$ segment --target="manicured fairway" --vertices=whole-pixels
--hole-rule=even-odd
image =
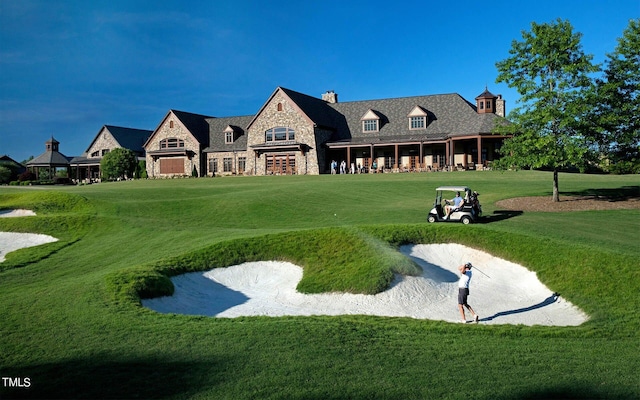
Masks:
[[[209,398],[402,399],[640,398],[637,372],[640,368],[640,318],[634,304],[640,290],[640,210],[588,211],[549,213],[496,214],[498,199],[551,194],[551,177],[548,172],[476,172],[338,176],[248,177],[122,182],[78,187],[0,188],[0,207],[33,209],[38,216],[0,220],[0,231],[44,233],[58,238],[58,242],[10,253],[0,267],[0,375],[12,378],[0,387],[0,398]],[[532,327],[505,325],[466,325],[412,319],[356,316],[324,317],[246,317],[231,319],[158,314],[140,306],[139,297],[169,292],[168,276],[256,259],[291,260],[305,269],[298,289],[305,292],[342,291],[374,293],[385,289],[395,273],[417,274],[416,266],[394,250],[402,243],[454,243],[481,249],[536,271],[541,281],[589,314],[592,319],[578,327]],[[425,219],[439,185],[465,184],[478,191],[485,212],[492,222],[465,226],[458,224],[427,224]],[[589,190],[626,190],[640,197],[639,176],[560,175],[560,193],[579,193]]]

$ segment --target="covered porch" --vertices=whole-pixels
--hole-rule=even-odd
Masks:
[[[481,170],[490,168],[492,161],[499,158],[498,151],[505,137],[492,135],[478,135],[466,137],[456,137],[432,140],[414,140],[404,141],[382,140],[365,143],[352,140],[326,143],[328,149],[327,156],[329,166],[329,160],[346,161],[348,171],[353,166],[358,173],[420,172],[466,170]]]

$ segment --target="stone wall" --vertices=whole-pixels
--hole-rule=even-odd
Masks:
[[[100,132],[95,141],[87,151],[87,158],[100,159],[103,155],[103,150],[108,150],[110,151],[121,147],[112,135],[108,131],[105,127]],[[98,152],[98,156],[93,156],[91,155],[96,152]]]
[[[260,152],[260,156],[247,155],[247,170],[258,175],[264,175],[266,171],[266,163],[267,155],[286,153],[295,153],[296,174],[318,174],[318,150],[313,123],[306,118],[298,108],[282,91],[278,91],[266,105],[249,129],[247,139],[247,148],[249,153],[253,153],[251,145],[265,145],[265,131],[277,127],[289,127],[295,131],[295,142],[307,144],[312,150],[304,154],[298,150],[294,151],[290,150],[282,151],[278,150],[278,146],[287,143],[269,143],[274,145],[274,151]]]
[[[207,158],[206,169],[206,176],[212,176],[214,175],[209,166],[213,159],[217,161],[217,171],[214,176],[237,175],[251,175],[253,171],[248,171],[248,151],[237,151],[235,152],[218,152],[205,154]],[[231,159],[231,171],[224,171],[224,161],[225,157]],[[245,171],[239,171],[239,158],[246,157],[246,161]]]
[[[201,171],[201,151],[199,143],[177,117],[176,118],[171,112],[161,125],[155,132],[151,142],[149,142],[145,148],[146,154],[146,163],[147,173],[150,178],[164,178],[176,176],[191,176],[194,165],[196,168],[199,176],[203,176],[203,171]],[[184,156],[177,156],[184,158],[184,174],[160,174],[160,160],[163,158],[175,158],[176,156],[150,156],[148,152],[160,150],[160,143],[163,139],[176,138],[184,141],[184,148],[173,149],[176,150],[185,150],[190,151],[192,155],[190,157]]]

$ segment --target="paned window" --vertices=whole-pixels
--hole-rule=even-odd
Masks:
[[[218,171],[218,160],[217,158],[213,158],[209,160],[209,172],[213,174],[216,174]]]
[[[374,132],[378,131],[378,120],[363,120],[363,131],[366,132]]]
[[[232,172],[232,158],[223,158],[223,171],[226,172]]]
[[[239,157],[238,160],[238,173],[240,174],[245,172],[246,168],[246,157]]]
[[[426,117],[424,116],[413,116],[415,117],[410,117],[410,129],[424,129],[425,127],[425,123]]]
[[[180,148],[184,148],[184,141],[180,139],[174,138],[168,138],[160,141],[160,149]]]
[[[277,127],[269,129],[265,133],[265,142],[282,141],[295,141],[295,132],[293,129],[286,127]]]
[[[228,144],[233,143],[233,132],[225,132],[225,143]]]

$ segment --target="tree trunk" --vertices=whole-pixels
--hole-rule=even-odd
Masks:
[[[558,181],[558,170],[554,168],[553,175],[553,202],[559,202],[559,198]]]

